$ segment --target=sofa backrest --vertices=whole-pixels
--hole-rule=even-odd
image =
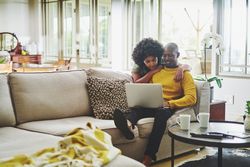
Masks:
[[[195,79],[195,83],[197,92],[197,102],[195,106],[194,105],[194,110],[196,115],[200,112],[209,112],[210,110],[210,86],[208,82],[202,81],[196,81]]]
[[[86,73],[83,71],[65,71],[63,72],[32,73],[11,73],[9,76],[9,81],[13,103],[14,108],[16,115],[17,123],[21,123],[38,120],[44,120],[55,119],[87,115],[91,114],[89,110],[89,102],[86,85],[87,79]]]
[[[91,68],[89,69],[85,69],[86,72],[88,76],[89,76],[108,79],[114,79],[127,80],[131,82],[132,82],[132,77],[131,75],[124,72],[112,70],[110,69],[101,69],[95,68]]]
[[[0,74],[0,127],[7,126],[14,126],[16,123],[15,117],[12,105],[10,93],[8,84],[7,75],[8,74]]]
[[[193,108],[196,115],[200,112],[209,112],[210,110],[210,86],[208,82],[204,81],[199,81],[195,80],[194,82],[195,82],[197,93],[197,102],[195,106]],[[112,70],[96,69],[87,69],[86,72],[88,76],[93,76],[101,78],[116,79],[125,79],[131,82],[132,82],[132,78],[130,74],[125,74],[127,73]]]

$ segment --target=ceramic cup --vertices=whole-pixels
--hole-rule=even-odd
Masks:
[[[208,113],[200,113],[197,115],[197,119],[199,123],[201,128],[207,128],[209,124],[209,120],[210,114]]]
[[[186,114],[180,114],[179,117],[176,118],[177,125],[178,123],[180,125],[180,129],[185,130],[189,130],[190,128],[190,115]]]

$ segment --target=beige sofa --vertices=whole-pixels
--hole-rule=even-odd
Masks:
[[[104,120],[96,119],[91,111],[86,84],[87,80],[87,75],[84,69],[79,71],[56,72],[50,73],[13,73],[6,75],[0,75],[0,153],[0,159],[22,153],[32,153],[42,148],[55,145],[58,140],[69,131],[77,127],[85,127],[87,122],[91,122],[95,125],[108,133],[112,136],[112,141],[115,146],[121,149],[123,155],[119,156],[107,166],[144,166],[137,161],[141,161],[153,123],[153,118],[148,118],[140,120],[137,127],[134,131],[136,137],[132,140],[125,139],[119,130],[115,126],[113,120]],[[209,112],[209,87],[208,83],[202,82],[196,82],[198,95],[198,100],[197,105],[193,108],[177,111],[168,122],[168,125],[175,123],[175,118],[180,113],[191,113],[193,120],[198,112]],[[170,139],[166,132],[162,140],[159,151],[157,155],[158,160],[164,159],[170,157]],[[90,75],[100,75],[107,77],[113,77],[117,78],[127,76],[127,74],[120,73],[112,71],[94,70],[95,72]],[[180,154],[197,148],[196,146],[184,144],[176,141],[176,154]]]

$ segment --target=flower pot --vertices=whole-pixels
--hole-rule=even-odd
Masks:
[[[245,115],[244,126],[245,130],[250,130],[250,115],[248,114]]]

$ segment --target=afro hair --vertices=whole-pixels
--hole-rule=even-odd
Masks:
[[[135,64],[137,64],[140,68],[145,66],[144,61],[148,56],[154,56],[158,58],[158,62],[159,64],[162,57],[164,49],[163,48],[162,44],[161,44],[156,40],[151,39],[153,38],[145,38],[139,42],[134,49],[132,55],[132,59],[134,60]]]

